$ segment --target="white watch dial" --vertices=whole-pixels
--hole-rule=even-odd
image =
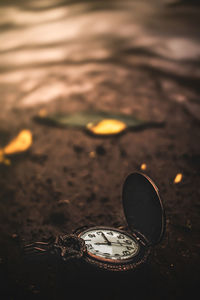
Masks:
[[[88,253],[93,256],[100,259],[112,261],[126,260],[131,258],[137,254],[139,250],[139,245],[137,241],[133,237],[129,235],[124,232],[113,229],[107,228],[93,228],[84,232],[79,235],[86,243]]]

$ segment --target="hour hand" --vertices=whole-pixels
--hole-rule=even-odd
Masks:
[[[102,235],[104,239],[107,243],[109,245],[111,245],[111,243],[103,232],[102,231]]]

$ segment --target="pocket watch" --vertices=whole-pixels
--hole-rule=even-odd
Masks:
[[[62,236],[58,236],[52,241],[31,243],[24,246],[25,253],[30,257],[52,257],[60,259],[64,264],[70,259],[81,259],[87,263],[95,266],[101,269],[116,271],[123,271],[135,269],[146,261],[154,245],[160,242],[164,234],[165,228],[165,216],[163,206],[155,183],[146,175],[141,173],[136,172],[129,174],[123,185],[122,194],[122,201],[124,212],[128,227],[127,231],[107,226],[100,226],[90,227],[86,226],[78,229],[72,234],[67,234]]]

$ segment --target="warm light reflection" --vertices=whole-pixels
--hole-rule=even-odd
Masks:
[[[55,21],[64,17],[67,17],[67,14],[69,11],[66,6],[66,9],[60,8],[49,9],[40,11],[38,9],[37,14],[35,11],[31,11],[20,9],[19,7],[9,6],[8,7],[2,8],[1,7],[0,14],[0,25],[6,23],[12,24],[17,26],[21,25],[20,26],[24,25],[25,26],[30,25],[41,24],[47,22]]]
[[[97,10],[94,2],[86,2],[65,4],[58,0],[28,1],[24,6],[7,4],[1,7],[0,14],[0,25],[2,29],[0,37],[0,69],[4,72],[0,77],[0,83],[8,83],[8,95],[10,91],[9,85],[12,85],[13,92],[11,96],[6,98],[5,105],[9,107],[9,99],[16,105],[37,105],[60,98],[90,91],[95,89],[99,82],[111,82],[118,86],[125,82],[127,70],[127,66],[133,69],[142,66],[152,67],[164,71],[186,76],[191,75],[199,78],[200,74],[198,70],[194,71],[190,65],[181,63],[185,60],[194,60],[200,56],[199,39],[183,34],[176,17],[169,20],[162,17],[164,1],[113,1],[115,9],[107,9],[107,4],[103,1]],[[104,97],[108,102],[115,97],[104,91]],[[58,78],[63,76],[63,69],[65,74],[62,81]],[[130,50],[130,54],[126,56],[126,50]],[[141,49],[141,53],[138,55],[137,49]],[[23,95],[20,99],[14,95]],[[105,75],[99,76],[102,71]],[[112,63],[112,73],[110,67]],[[96,75],[91,77],[91,73]],[[87,71],[86,66],[90,67]],[[117,70],[114,69],[114,64]]]
[[[66,97],[74,93],[83,93],[90,90],[92,88],[92,84],[88,82],[88,83],[84,82],[79,84],[73,84],[68,86],[65,82],[57,81],[59,82],[54,81],[56,82],[51,82],[45,85],[40,86],[31,93],[26,96],[22,99],[21,100],[21,105],[25,106],[29,106],[50,102],[50,101],[58,99],[60,97]]]

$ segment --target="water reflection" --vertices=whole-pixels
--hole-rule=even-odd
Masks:
[[[74,95],[87,93],[87,101],[91,102],[88,93],[93,92],[103,85],[104,89],[103,94],[107,97],[108,102],[115,98],[115,93],[124,94],[124,101],[131,93],[131,85],[138,87],[137,79],[134,84],[129,81],[142,72],[158,76],[161,88],[174,100],[185,103],[192,98],[193,100],[198,98],[199,88],[197,83],[200,78],[200,72],[198,67],[200,54],[200,41],[198,27],[199,13],[195,6],[173,5],[176,1],[163,0],[101,1],[66,1],[53,0],[49,1],[2,1],[0,11],[0,28],[1,32],[0,55],[0,90],[5,95],[1,101],[5,107],[10,108],[14,106],[30,106],[47,102]],[[112,95],[108,95],[109,88],[112,89]],[[149,92],[142,91],[147,97]],[[12,85],[12,93],[9,91]],[[184,87],[184,93],[180,90]]]

